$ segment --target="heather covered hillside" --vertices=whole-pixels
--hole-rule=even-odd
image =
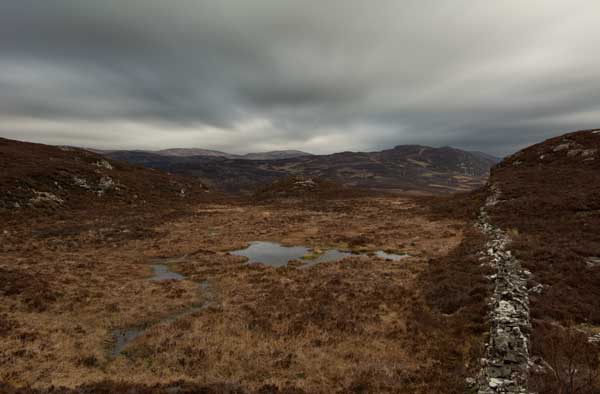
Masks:
[[[205,198],[208,189],[198,180],[156,171],[112,160],[85,150],[0,139],[0,211],[4,213],[17,213],[21,211],[59,211],[65,208],[94,209],[94,207],[110,206],[114,208],[118,206],[131,207],[168,204],[195,199]]]
[[[566,134],[529,147],[510,156],[493,169],[487,189],[488,195],[494,196],[488,210],[491,222],[504,230],[510,237],[509,249],[520,262],[525,271],[529,296],[531,327],[531,359],[536,366],[531,369],[530,388],[542,393],[569,392],[596,393],[600,388],[599,374],[600,306],[600,234],[597,230],[600,226],[600,130],[586,130]]]

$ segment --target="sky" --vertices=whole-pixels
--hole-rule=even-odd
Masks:
[[[0,5],[0,137],[104,149],[159,149],[176,147],[216,149],[236,153],[298,148],[316,154],[347,150],[378,150],[402,144],[447,145],[503,156],[531,144],[568,131],[600,126],[600,0],[510,0],[492,1],[470,0],[167,0],[1,0]]]

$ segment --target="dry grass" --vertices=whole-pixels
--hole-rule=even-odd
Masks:
[[[323,201],[319,202],[281,202],[261,206],[229,203],[200,206],[188,215],[173,217],[145,232],[126,232],[141,224],[133,217],[120,217],[118,231],[107,223],[107,231],[89,228],[84,220],[71,232],[67,223],[56,223],[58,231],[39,237],[26,236],[31,224],[12,228],[0,260],[0,272],[10,278],[12,285],[0,290],[0,380],[14,387],[32,386],[40,389],[56,386],[101,392],[135,389],[141,392],[161,392],[167,384],[207,392],[430,392],[437,382],[427,382],[426,371],[450,378],[449,364],[440,364],[439,342],[435,338],[444,330],[437,320],[442,314],[424,304],[419,277],[430,269],[428,263],[449,254],[462,241],[463,221],[427,218],[419,212],[411,200],[387,197]],[[324,248],[330,247],[407,252],[414,257],[396,262],[372,258],[353,258],[308,268],[276,268],[244,264],[241,258],[225,253],[259,239]],[[189,277],[187,281],[149,282],[151,258],[188,255],[173,267]],[[110,358],[112,328],[148,325],[148,331],[129,345],[119,357]],[[209,299],[210,306],[170,322],[155,324],[162,318]],[[454,342],[463,360],[476,349],[467,341]],[[200,280],[208,280],[210,293],[200,291],[197,284]],[[452,332],[458,335],[463,326],[451,323]],[[41,297],[39,302],[30,301],[31,294]]]

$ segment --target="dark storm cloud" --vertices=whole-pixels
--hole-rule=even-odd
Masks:
[[[452,145],[502,154],[566,130],[598,126],[600,115],[600,57],[596,56],[600,42],[599,3],[595,1],[521,0],[486,2],[471,0],[410,1],[390,0],[333,0],[329,1],[233,0],[208,1],[194,0],[7,0],[0,2],[0,134],[10,138],[99,147],[158,148],[169,146],[194,146],[235,151],[295,148],[324,152],[348,149],[377,149],[404,143]]]

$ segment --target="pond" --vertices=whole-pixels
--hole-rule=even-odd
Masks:
[[[373,256],[396,261],[406,257],[409,255],[387,253],[381,250],[369,253],[358,253],[333,249],[329,249],[320,253],[316,252],[310,248],[302,246],[295,246],[287,247],[277,243],[272,242],[254,241],[246,248],[230,252],[231,254],[249,258],[247,264],[254,263],[260,263],[276,267],[286,266],[290,260],[301,260],[306,263],[305,266],[311,266],[321,263],[334,262],[339,261],[347,257],[368,257]]]

